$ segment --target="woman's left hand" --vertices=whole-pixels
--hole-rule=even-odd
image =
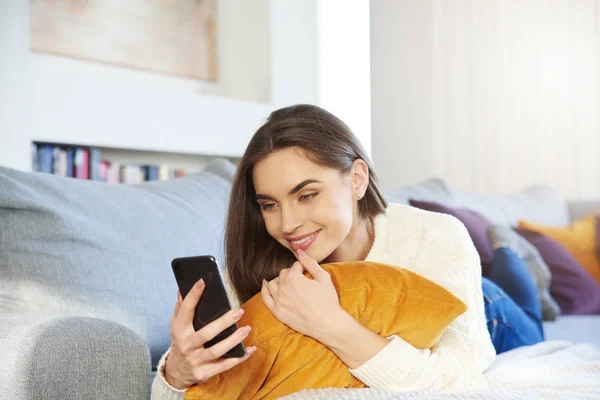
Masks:
[[[309,336],[319,340],[333,330],[343,320],[347,313],[340,307],[338,295],[330,276],[318,263],[304,252],[299,249],[298,254],[299,261],[295,262],[292,267],[282,270],[279,277],[267,283],[264,279],[261,291],[263,301],[277,319],[299,333]],[[303,276],[306,269],[314,279]]]

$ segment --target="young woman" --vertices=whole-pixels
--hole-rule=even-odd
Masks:
[[[348,367],[351,373],[370,387],[412,390],[429,388],[450,390],[482,388],[486,386],[484,372],[493,361],[497,348],[507,347],[501,323],[521,325],[519,338],[511,337],[509,348],[542,340],[528,315],[497,286],[487,280],[482,286],[480,259],[465,228],[455,217],[397,204],[387,204],[383,197],[370,161],[356,138],[344,123],[323,109],[308,105],[298,105],[275,111],[252,138],[240,162],[232,187],[225,238],[227,275],[240,304],[260,292],[265,304],[279,320],[302,334],[313,337],[332,350]],[[362,326],[341,308],[333,284],[319,263],[358,260],[375,261],[409,269],[445,287],[467,304],[468,310],[453,322],[432,350],[418,350],[398,337],[382,337]],[[218,359],[226,352],[244,339],[252,327],[242,327],[227,339],[207,350],[202,345],[240,318],[243,311],[236,309],[196,333],[192,326],[193,311],[202,294],[204,284],[200,281],[185,299],[179,298],[172,319],[172,346],[161,360],[152,393],[154,399],[181,399],[186,388],[206,380],[247,360],[255,350],[252,346],[242,359]],[[304,277],[303,270],[310,272],[314,280]]]

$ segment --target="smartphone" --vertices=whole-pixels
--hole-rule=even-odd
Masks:
[[[200,256],[176,258],[171,262],[174,275],[182,297],[184,299],[196,282],[204,278],[205,286],[204,292],[195,309],[195,313],[193,321],[193,326],[196,331],[201,329],[208,324],[217,319],[231,310],[231,306],[220,271],[215,257],[208,255]],[[204,347],[208,348],[225,339],[235,332],[239,328],[236,322],[233,325],[223,331],[213,339],[205,343]],[[224,358],[235,358],[243,357],[246,351],[242,342],[222,356]]]

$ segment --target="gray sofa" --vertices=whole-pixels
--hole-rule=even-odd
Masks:
[[[176,257],[211,253],[221,259],[224,220],[234,166],[226,160],[215,160],[198,174],[170,181],[130,185],[110,185],[37,173],[28,173],[0,167],[0,359],[0,399],[148,399],[153,371],[159,358],[170,344],[169,325],[177,291],[169,262]],[[568,202],[550,187],[539,186],[517,194],[503,196],[453,191],[440,179],[431,179],[418,184],[385,192],[389,201],[405,203],[411,198],[473,208],[497,223],[510,225],[520,218],[552,225],[566,225],[572,220],[600,208],[600,201]],[[588,317],[562,317],[547,326],[547,338],[599,342],[597,338],[585,334],[600,331],[600,316]]]

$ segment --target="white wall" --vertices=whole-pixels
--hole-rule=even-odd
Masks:
[[[220,89],[217,94],[229,97],[266,104],[271,102],[271,57],[270,16],[271,0],[254,0],[250,1],[230,0],[217,0],[217,25],[218,85]]]
[[[369,0],[354,0],[350,2],[342,0],[329,0],[325,1],[313,0],[271,0],[271,48],[272,52],[271,77],[271,94],[273,109],[299,103],[307,103],[319,105],[345,122],[359,139],[369,155],[371,148],[370,80],[369,47]]]
[[[340,0],[321,1],[315,0],[258,0],[251,2],[235,0],[222,0],[217,3],[218,83],[209,83],[42,53],[28,53],[29,36],[27,11],[19,21],[3,13],[9,23],[2,28],[18,27],[19,31],[2,37],[17,38],[19,52],[27,56],[26,64],[20,59],[14,59],[13,70],[31,71],[32,96],[29,102],[32,118],[31,132],[21,138],[21,144],[29,145],[32,140],[147,151],[132,157],[149,156],[174,164],[197,164],[188,158],[184,159],[175,153],[236,157],[240,155],[250,137],[270,112],[276,108],[298,103],[317,104],[331,111],[347,123],[370,152],[371,137],[370,128],[369,15],[368,0],[359,0],[347,4]],[[29,160],[29,156],[15,156],[13,161],[0,156],[0,165],[16,166],[14,160]],[[7,148],[6,154],[14,155],[14,145],[1,137],[0,146]],[[115,149],[104,153],[115,158],[125,154]],[[199,166],[206,161],[199,156]]]
[[[317,12],[317,0],[270,0],[270,14],[271,28],[270,32],[271,54],[271,103],[274,109],[300,103],[318,104],[318,35]]]
[[[29,76],[29,32],[28,28],[29,12],[29,1],[2,1],[0,5],[0,165],[9,165],[15,168],[25,170],[31,169],[31,148],[29,140],[29,99],[31,87]]]
[[[416,181],[431,175],[431,101],[432,59],[431,52],[432,10],[430,1],[384,0],[371,0],[370,18],[371,34],[371,74],[372,158],[382,187],[394,187]]]
[[[371,154],[371,93],[370,70],[370,39],[369,0],[327,0],[318,2],[318,54],[319,74],[318,78],[319,104],[345,122],[359,139],[368,154]]]
[[[268,104],[255,103],[219,96],[200,95],[192,88],[199,83],[106,65],[32,53],[32,79],[33,90],[31,108],[33,117],[31,139],[38,141],[88,145],[93,146],[218,156],[239,156],[243,151],[246,143],[268,114],[271,108]]]
[[[497,0],[485,2],[436,0],[424,2],[404,0],[372,0],[371,6],[373,158],[385,188],[414,182],[435,175],[445,178],[452,186],[464,189],[497,192],[510,192],[531,184],[543,182],[555,185],[568,197],[600,197],[600,134],[598,130],[599,85],[598,41],[600,0],[517,2]]]

